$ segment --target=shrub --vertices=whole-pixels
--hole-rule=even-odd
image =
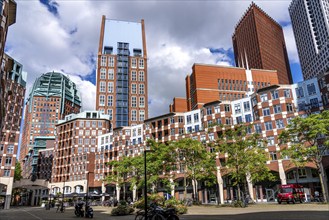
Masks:
[[[121,204],[116,207],[117,208],[112,209],[111,214],[111,215],[116,216],[128,215],[134,212],[134,208],[130,207],[132,206],[124,205]]]
[[[182,204],[179,204],[173,207],[176,209],[176,210],[178,214],[186,214],[187,212],[187,206],[186,206]]]

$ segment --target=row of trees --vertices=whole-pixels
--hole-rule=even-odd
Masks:
[[[148,144],[153,152],[147,154],[146,160],[147,166],[147,186],[155,192],[160,181],[169,192],[173,186],[171,180],[175,179],[175,172],[171,172],[178,170],[184,171],[185,194],[186,192],[186,179],[192,180],[194,199],[198,196],[197,190],[199,182],[204,182],[209,186],[216,184],[216,157],[225,154],[225,164],[221,164],[221,170],[225,173],[229,175],[234,186],[237,186],[239,199],[240,200],[241,191],[247,192],[247,178],[253,183],[268,180],[272,181],[277,178],[270,171],[266,164],[269,156],[265,149],[267,141],[257,133],[251,133],[251,125],[239,124],[233,130],[229,127],[218,133],[218,139],[210,144],[205,145],[198,141],[187,138],[176,141],[170,141],[166,143],[157,143],[152,140],[148,140]],[[311,115],[305,118],[296,117],[279,136],[280,142],[285,148],[280,155],[289,157],[292,163],[298,167],[303,167],[310,161],[315,164],[320,175],[320,179],[325,200],[327,200],[327,188],[325,185],[325,176],[322,165],[322,161],[323,153],[329,149],[329,111],[324,111],[323,113]],[[123,186],[128,183],[132,188],[142,189],[144,185],[144,155],[136,155],[133,157],[124,157],[119,161],[112,161],[107,164],[113,169],[113,173],[105,178],[108,183],[116,184]]]

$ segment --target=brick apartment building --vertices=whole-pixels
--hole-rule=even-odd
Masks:
[[[85,195],[86,192],[93,192],[92,190],[86,191],[87,188],[101,187],[103,176],[98,176],[95,171],[95,153],[97,150],[97,137],[111,131],[109,116],[96,111],[86,111],[81,113],[67,115],[64,120],[60,120],[56,127],[57,134],[54,152],[51,183],[52,187],[51,188],[53,194],[64,191],[65,195],[69,196],[74,192],[78,193],[79,196]]]
[[[109,115],[114,127],[119,127],[142,123],[148,116],[148,90],[146,38],[145,33],[145,28],[143,19],[140,23],[120,21],[107,19],[103,15],[102,19],[99,46],[98,55],[96,83],[96,110]]]
[[[245,14],[242,17],[236,26],[232,37],[236,66],[240,67],[260,69],[277,70],[279,82],[281,84],[292,84],[292,79],[284,36],[282,28],[278,23],[254,3],[252,3]]]
[[[36,172],[36,170],[30,170],[37,167],[38,155],[38,150],[46,148],[46,142],[42,141],[41,144],[36,143],[35,138],[38,137],[42,139],[44,136],[55,140],[55,126],[59,120],[63,119],[67,115],[73,113],[79,113],[81,106],[81,99],[75,84],[67,77],[60,73],[54,72],[48,72],[37,78],[30,93],[26,103],[24,126],[21,144],[20,154],[19,158],[21,162],[23,171],[22,174],[24,178],[30,178],[32,174]]]
[[[3,126],[0,132],[0,200],[5,201],[5,209],[9,209],[11,199],[12,185],[13,185],[15,168],[17,157],[18,147],[20,132],[26,85],[26,73],[22,72],[22,65],[4,53],[3,62],[3,66],[0,68],[5,80],[6,99],[4,109],[4,114],[2,114]]]
[[[192,73],[185,78],[186,84],[186,100],[183,98],[174,98],[173,103],[169,106],[170,112],[178,112],[194,110],[200,108],[205,104],[216,100],[227,101],[231,101],[247,97],[259,89],[271,85],[278,84],[279,82],[276,71],[270,70],[247,69],[243,68],[204,64],[194,64],[192,67]]]

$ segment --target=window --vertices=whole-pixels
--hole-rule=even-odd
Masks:
[[[258,98],[254,97],[252,99],[252,104],[253,106],[257,105],[257,99]]]
[[[114,85],[113,82],[108,82],[108,91],[109,93],[113,93],[114,89]]]
[[[289,89],[285,89],[284,92],[284,97],[286,98],[290,98],[291,96],[290,90]]]
[[[144,71],[139,71],[139,81],[143,82],[144,80]]]
[[[271,120],[270,122],[265,122],[265,128],[268,132],[268,130],[272,130],[273,128]]]
[[[184,133],[184,128],[179,128],[179,135],[185,134]]]
[[[195,125],[195,132],[198,132],[199,130],[199,125]]]
[[[85,145],[89,145],[89,139],[85,139],[84,143]]]
[[[306,178],[307,177],[306,173],[306,169],[304,168],[299,168],[298,171],[298,177],[301,178]]]
[[[192,127],[190,126],[188,127],[187,128],[187,133],[192,133]]]
[[[274,113],[277,114],[282,112],[281,107],[281,105],[274,105]]]
[[[109,96],[108,97],[108,106],[113,106],[113,96],[111,95]]]
[[[236,120],[237,124],[239,124],[243,123],[242,116],[238,116],[237,118],[236,116]]]
[[[84,132],[83,130],[79,130],[79,136],[83,136]]]
[[[191,115],[187,115],[186,118],[186,122],[187,124],[191,124],[192,122]]]
[[[131,92],[132,94],[136,94],[137,92],[137,85],[135,84],[131,84],[132,89]]]
[[[268,108],[264,108],[263,111],[263,116],[269,116],[270,114],[270,109]]]
[[[296,88],[297,99],[298,98],[304,97],[304,92],[302,87],[300,87]]]
[[[131,113],[131,120],[133,121],[137,121],[137,110],[132,110]]]
[[[112,56],[111,55],[108,59],[108,66],[110,67],[114,67],[114,57]]]
[[[179,123],[183,123],[183,116],[178,116],[178,121]]]
[[[109,116],[109,120],[113,120],[113,110],[112,109],[108,109],[107,112],[107,113]]]
[[[236,104],[234,105],[235,113],[236,114],[241,113],[241,105],[240,104]]]
[[[131,80],[133,81],[137,81],[137,72],[133,70],[131,73]]]
[[[316,94],[316,91],[314,83],[309,84],[307,86],[308,94],[311,95]]]
[[[105,92],[106,88],[106,83],[103,81],[100,82],[99,92]]]
[[[100,68],[100,79],[106,79],[106,69],[104,68]]]
[[[175,128],[171,128],[170,133],[172,136],[175,135]]]
[[[267,137],[267,142],[268,140],[267,144],[268,146],[272,146],[275,145],[275,141],[274,136],[269,136],[271,137]]]
[[[262,94],[261,96],[260,94],[261,101],[264,102],[268,101],[268,97],[267,94]]]
[[[318,98],[312,98],[314,99],[310,99],[310,103],[312,108],[318,108],[319,106]]]
[[[289,117],[288,119],[287,117],[287,124],[291,124],[293,119],[293,117]]]
[[[225,122],[227,125],[231,125],[231,118],[227,118],[229,117],[225,118]]]
[[[132,103],[131,101],[131,106],[133,107],[137,107],[137,97],[133,96],[131,98]]]
[[[137,60],[134,58],[132,58],[131,61],[131,67],[133,68],[137,68]]]
[[[12,145],[8,145],[7,148],[7,154],[13,154],[14,152],[14,146]],[[0,162],[0,164],[1,164],[1,163]]]
[[[144,84],[140,84],[139,87],[139,94],[144,94]]]
[[[101,56],[101,66],[106,66],[106,60],[107,60],[106,56]]]
[[[175,123],[175,121],[174,117],[172,117],[171,116],[170,121],[171,124]]]
[[[244,105],[244,111],[250,111],[250,102],[248,101],[243,103]]]
[[[105,106],[105,96],[104,95],[100,95],[99,98],[99,105],[101,106]]]
[[[108,79],[110,80],[114,80],[114,69],[108,69]]]
[[[145,98],[143,97],[139,97],[139,107],[145,107]]]
[[[282,119],[278,119],[277,121],[276,119],[276,125],[277,129],[279,129],[284,128],[284,124]]]
[[[10,169],[4,169],[4,176],[9,177],[10,177]]]
[[[199,120],[199,115],[200,114],[196,113],[194,115],[194,122],[198,122]]]
[[[252,119],[251,114],[247,114],[246,116],[245,114],[245,122],[252,122]]]
[[[214,140],[214,133],[209,133],[208,136],[209,140],[212,141]]]
[[[271,92],[272,98],[274,100],[279,98],[279,94],[277,90]]]
[[[5,160],[5,164],[6,166],[11,165],[12,161],[12,157],[8,157],[8,155]]]
[[[140,110],[139,113],[139,121],[144,121],[145,119],[145,114],[144,110]]]
[[[212,108],[211,107],[207,107],[206,109],[207,113],[207,115],[211,115],[212,113]]]
[[[262,133],[262,129],[261,124],[256,124],[254,125],[255,131],[255,132],[259,134]]]
[[[224,106],[225,112],[230,112],[230,105],[229,104],[225,104]]]
[[[287,105],[286,103],[287,112],[293,112],[293,105],[289,103]]]
[[[277,160],[277,153],[275,152],[269,152],[270,158],[272,161],[275,160]]]
[[[144,69],[144,59],[139,59],[139,67],[140,69]]]

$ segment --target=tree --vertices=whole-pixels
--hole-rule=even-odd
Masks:
[[[293,164],[297,167],[305,167],[307,163],[313,163],[316,167],[319,174],[321,186],[325,202],[328,201],[328,188],[324,185],[326,184],[325,175],[323,167],[322,160],[324,154],[329,148],[329,111],[324,111],[319,114],[312,114],[305,118],[299,117],[294,118],[291,122],[287,127],[287,129],[280,134],[279,138],[282,144],[289,144],[282,152],[283,155],[288,156]]]
[[[260,138],[259,134],[255,133],[248,133],[248,130],[250,130],[250,125],[240,124],[233,128],[227,127],[219,136],[215,143],[215,146],[220,154],[227,154],[225,166],[221,168],[228,173],[232,179],[233,186],[237,186],[238,192],[238,200],[241,200],[241,186],[243,186],[245,193],[247,190],[247,178],[249,178],[253,183],[265,180],[273,180],[274,176],[270,172],[269,168],[266,166],[266,162],[268,159],[268,155],[263,147],[266,141]]]
[[[22,171],[20,163],[17,161],[16,162],[14,176],[14,181],[20,181],[18,180],[22,179]]]
[[[216,171],[216,167],[215,154],[208,152],[205,146],[201,142],[187,138],[180,140],[175,144],[179,153],[178,157],[180,165],[184,167],[184,179],[185,195],[186,193],[186,178],[190,178],[193,183],[193,193],[194,197],[198,202],[198,194],[197,190],[199,181],[205,181],[210,185],[216,183],[216,177],[215,173]]]

